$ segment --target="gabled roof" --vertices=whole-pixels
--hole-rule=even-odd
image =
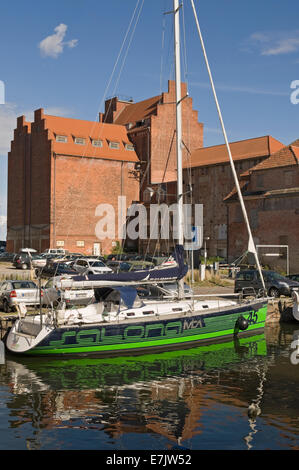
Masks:
[[[279,167],[294,165],[299,165],[299,139],[298,142],[298,146],[292,145],[286,146],[282,148],[273,154],[269,157],[250,169],[249,168],[249,172],[251,172],[268,169]]]
[[[70,118],[47,115],[43,115],[43,109],[36,112],[36,123],[39,117],[45,121],[44,127],[49,131],[49,137],[52,141],[52,149],[56,154],[82,156],[121,161],[138,162],[139,160],[134,150],[127,150],[125,146],[127,144],[132,145],[128,138],[126,128],[121,125],[109,124]],[[56,142],[56,135],[62,135],[67,137],[67,142]],[[98,140],[102,140],[102,147],[96,147],[92,145],[92,139]],[[79,144],[75,143],[75,137],[84,138],[86,144]],[[119,149],[109,147],[109,142],[119,142]]]
[[[271,136],[264,136],[230,143],[230,147],[234,161],[242,160],[267,156],[283,147],[283,144]],[[218,164],[229,162],[229,158],[226,146],[227,145],[223,144],[222,145],[200,148],[192,152],[191,157],[187,163],[184,163],[184,167],[194,167]]]
[[[143,120],[148,118],[152,115],[157,113],[157,105],[161,102],[162,94],[157,96],[153,97],[137,103],[131,103],[126,106],[122,110],[119,114],[114,120],[115,124],[119,124],[124,125],[131,123],[134,125],[135,123]]]
[[[291,166],[295,165],[299,165],[299,139],[292,144],[288,146],[283,147],[279,150],[271,155],[266,159],[246,171],[240,175],[240,179],[239,183],[242,190],[245,190],[249,182],[251,174],[256,171],[263,170],[267,170],[279,167]],[[237,193],[236,186],[232,190],[223,200],[227,201],[236,197]],[[274,194],[276,191],[257,191],[255,194],[261,193]],[[282,190],[278,190],[279,192],[284,191]]]

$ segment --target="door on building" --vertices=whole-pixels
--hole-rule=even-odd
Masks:
[[[101,252],[101,250],[100,243],[94,243],[93,246],[93,255],[96,256],[100,256]]]

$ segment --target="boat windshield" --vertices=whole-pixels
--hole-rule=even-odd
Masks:
[[[123,310],[131,308],[136,308],[142,306],[143,304],[139,297],[135,288],[129,287],[117,287],[115,288],[99,288],[95,289],[95,298],[99,301],[104,302],[105,310],[108,311],[119,310]]]

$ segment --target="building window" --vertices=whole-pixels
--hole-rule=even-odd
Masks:
[[[66,143],[67,141],[67,136],[63,135],[56,135],[56,142],[61,142]]]
[[[58,247],[63,247],[64,245],[64,241],[62,240],[57,240],[56,245]]]
[[[125,145],[125,149],[130,151],[134,151],[134,146],[131,144],[126,143]]]
[[[264,186],[264,175],[262,174],[258,174],[257,177],[257,188],[258,188],[262,189]]]
[[[119,142],[113,141],[109,141],[109,147],[112,149],[119,149]]]
[[[92,139],[92,145],[95,147],[102,147],[103,145],[103,144],[102,140],[98,139]]]
[[[291,187],[293,183],[293,172],[290,170],[288,170],[284,172],[284,182],[287,187]]]
[[[84,247],[85,245],[85,244],[84,240],[80,240],[76,242],[76,246],[80,247]]]
[[[86,139],[84,138],[79,137],[75,137],[74,140],[75,144],[84,145],[85,145],[86,141]]]

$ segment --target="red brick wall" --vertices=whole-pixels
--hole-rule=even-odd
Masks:
[[[27,234],[24,227],[28,224],[28,211],[29,207],[28,200],[28,188],[30,184],[30,176],[29,172],[30,166],[30,147],[31,143],[30,124],[25,122],[25,117],[23,116],[18,118],[17,123],[17,127],[14,132],[14,139],[11,145],[11,150],[8,154],[8,184],[7,217],[7,250],[13,252],[25,245]]]
[[[184,170],[184,193],[188,191],[188,186],[191,182],[193,186],[192,199],[192,203],[197,204],[203,204],[204,237],[208,237],[207,246],[209,256],[226,256],[227,246],[227,239],[224,235],[227,228],[227,206],[223,200],[230,192],[234,186],[233,176],[229,162],[221,164],[196,167]],[[254,161],[263,159],[252,158],[247,160],[235,161],[236,174],[240,175],[248,169],[252,167]],[[190,196],[185,196],[185,202],[191,203]]]
[[[16,251],[25,246],[34,248],[39,251],[43,251],[47,248],[56,246],[57,241],[64,241],[64,248],[76,252],[91,254],[94,243],[101,243],[102,253],[110,253],[112,246],[112,241],[118,239],[99,241],[95,234],[95,226],[99,219],[95,215],[96,206],[101,203],[108,203],[113,205],[115,209],[117,226],[117,211],[118,196],[127,195],[127,206],[139,199],[139,182],[130,174],[134,168],[134,163],[76,157],[55,156],[51,150],[51,144],[42,114],[42,110],[37,110],[35,114],[35,121],[32,125],[32,132],[28,134],[28,128],[23,117],[18,119],[18,123],[8,160],[8,237],[7,250]],[[85,247],[77,247],[77,241],[85,241]]]
[[[245,199],[245,203],[254,240],[257,245],[288,245],[289,249],[290,273],[298,272],[299,258],[299,196],[297,190],[297,194],[282,195],[275,197],[262,197],[250,199]],[[228,234],[230,260],[235,259],[247,250],[248,242],[248,236],[241,212],[239,203],[228,203],[229,217],[229,236]],[[284,255],[287,251],[283,249],[259,249],[261,263],[275,269],[286,271],[286,260],[283,256],[279,258],[275,257],[262,256],[263,253],[276,251]]]
[[[268,170],[261,170],[255,171],[251,174],[250,181],[250,190],[254,191],[259,190],[265,190],[290,188],[299,187],[299,168],[295,165],[282,167],[272,168]]]
[[[175,135],[176,123],[176,118],[175,95],[175,81],[169,81],[168,85],[169,87],[168,92],[162,94],[162,104],[159,104],[157,110],[157,116],[151,116],[151,183],[166,182],[176,180],[176,139]],[[184,143],[191,153],[195,149],[203,146],[203,124],[198,122],[198,112],[192,109],[192,98],[189,97],[182,100],[181,104],[182,114],[182,138]],[[186,84],[182,82],[181,93],[182,98],[186,95],[187,91]],[[187,149],[183,149],[183,160],[187,162],[188,156]]]
[[[53,246],[59,241],[64,241],[64,247],[70,251],[92,254],[93,244],[100,243],[102,253],[110,253],[114,239],[99,240],[96,236],[95,231],[96,225],[100,218],[95,215],[96,207],[100,204],[110,204],[114,207],[116,218],[116,231],[118,220],[118,196],[126,195],[129,206],[133,200],[138,200],[139,194],[139,183],[128,174],[132,168],[132,163],[86,158],[77,158],[57,155],[55,166],[56,177],[55,182],[55,219],[53,218],[53,229],[55,233],[52,234]],[[85,244],[84,248],[78,247],[76,243],[84,240]]]

